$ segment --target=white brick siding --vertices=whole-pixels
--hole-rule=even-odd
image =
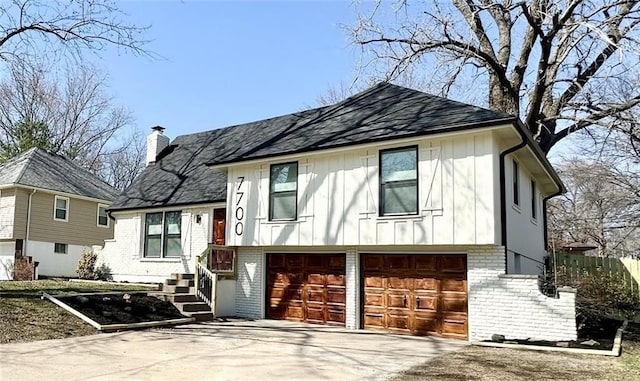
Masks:
[[[545,296],[539,290],[538,276],[532,275],[504,275],[505,265],[504,247],[471,248],[468,253],[468,279],[469,299],[468,303],[469,323],[469,339],[472,341],[490,339],[493,334],[501,334],[508,338],[520,339],[533,338],[543,340],[575,340],[577,336],[575,317],[575,293],[568,290],[561,292],[558,299]]]
[[[239,248],[237,256],[237,276],[235,292],[236,314],[239,317],[252,318],[256,319],[260,318],[264,318],[264,292],[265,256],[260,248]]]
[[[358,329],[360,326],[360,295],[359,256],[357,250],[353,249],[346,250],[346,289],[345,324],[347,329]]]
[[[181,233],[181,245],[183,252],[180,258],[143,258],[144,242],[144,228],[145,212],[117,213],[114,228],[114,239],[105,241],[105,247],[94,246],[94,250],[99,256],[98,263],[105,263],[111,270],[113,279],[117,281],[142,282],[162,282],[173,273],[194,273],[195,258],[207,248],[209,232],[209,218],[212,208],[203,206],[182,210]],[[196,221],[199,214],[201,216],[200,223]]]

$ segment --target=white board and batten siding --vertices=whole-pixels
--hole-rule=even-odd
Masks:
[[[329,154],[311,154],[298,160],[297,221],[269,221],[269,185],[270,165],[281,161],[274,161],[229,167],[228,174],[227,244],[234,246],[315,246],[368,245],[446,245],[495,244],[499,238],[499,199],[494,196],[496,184],[493,178],[498,177],[498,144],[490,131],[435,139],[418,139],[414,142],[388,145]],[[379,217],[379,167],[380,149],[418,146],[418,174],[419,212],[417,216]]]
[[[512,154],[505,156],[506,212],[508,229],[507,234],[508,249],[507,255],[508,273],[523,274],[538,274],[542,273],[546,253],[544,239],[544,226],[542,202],[543,198],[540,190],[540,186],[537,182],[535,192],[533,196],[531,182],[533,176],[521,160]],[[513,188],[513,162],[514,158],[518,162],[519,192],[519,205],[514,205]],[[532,206],[532,196],[535,197],[536,218],[533,217]]]

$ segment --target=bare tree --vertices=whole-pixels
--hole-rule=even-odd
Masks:
[[[0,2],[0,60],[11,61],[20,61],[29,60],[46,55],[50,58],[57,54],[79,58],[87,50],[97,52],[109,46],[115,46],[137,54],[147,55],[148,51],[144,48],[147,42],[143,37],[148,26],[138,26],[125,22],[126,14],[120,10],[116,1],[102,0],[11,0]]]
[[[624,118],[627,111],[637,109],[640,102],[638,45],[639,1],[625,0],[529,0],[525,1],[453,0],[448,5],[436,0],[395,2],[391,15],[381,0],[374,3],[362,3],[360,19],[351,29],[353,40],[362,47],[362,69],[376,75],[382,74],[390,81],[409,69],[424,68],[425,76],[431,83],[439,85],[445,95],[459,87],[465,91],[462,97],[483,90],[486,104],[493,109],[521,116],[546,152],[562,139],[575,132],[593,127],[611,128]]]
[[[637,174],[637,163],[634,171],[627,163],[615,162],[615,158],[607,157],[596,161],[575,158],[567,160],[559,167],[559,172],[569,191],[565,194],[551,200],[548,207],[550,236],[556,241],[556,245],[577,242],[595,244],[602,255],[616,256],[630,254],[640,255],[640,179]]]
[[[142,171],[145,167],[146,159],[146,148],[144,144],[144,137],[137,131],[130,134],[125,134],[123,140],[122,138],[116,148],[106,153],[100,160],[100,174],[103,179],[117,189],[122,190],[126,189]]]
[[[139,164],[133,159],[138,155],[140,136],[126,133],[133,120],[130,112],[123,107],[116,104],[106,91],[106,77],[90,65],[75,66],[57,74],[42,66],[34,66],[23,63],[13,63],[7,79],[0,83],[0,143],[5,152],[0,152],[0,156],[7,158],[33,146],[38,146],[63,155],[77,162],[105,179],[114,181],[122,177],[122,172],[130,171],[136,175],[139,171]],[[25,125],[46,129],[28,134],[23,131]],[[113,161],[115,156],[128,158]],[[120,162],[125,168],[116,168]],[[25,136],[31,141],[25,144]],[[121,137],[121,142],[117,142],[116,137]],[[47,136],[44,143],[41,136]],[[34,135],[40,139],[33,139]]]

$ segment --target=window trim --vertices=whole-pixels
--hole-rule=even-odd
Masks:
[[[98,227],[105,228],[109,228],[110,226],[110,221],[107,211],[106,211],[109,205],[105,204],[98,203],[97,206],[97,219],[96,223]],[[100,224],[100,208],[104,208],[105,209],[105,213],[107,224],[105,225]]]
[[[537,220],[537,203],[538,205],[537,198],[537,185],[535,180],[531,178],[530,182],[531,194],[531,217],[534,221]]]
[[[518,161],[514,159],[512,161],[512,202],[515,207],[520,207],[520,170]]]
[[[67,197],[55,195],[54,199],[53,212],[53,217],[54,221],[67,222],[68,222],[69,218],[70,201],[69,197]],[[60,198],[60,200],[65,200],[66,204],[65,211],[65,217],[66,218],[62,219],[57,218],[56,213],[57,209],[58,210],[57,206],[57,202]]]
[[[54,253],[57,254],[68,254],[68,245],[67,243],[63,243],[55,242],[54,245]],[[64,251],[57,251],[57,245],[62,245],[60,246],[64,248]]]
[[[273,221],[277,222],[282,221],[298,221],[298,200],[299,178],[299,165],[298,161],[287,162],[277,163],[271,164],[269,168],[269,215],[268,221]],[[274,192],[272,187],[273,179],[272,180],[273,168],[275,166],[284,166],[287,165],[295,165],[296,169],[296,182],[294,210],[294,218],[281,218],[277,219],[273,218],[273,195],[277,193],[286,193],[284,192]]]
[[[419,149],[418,145],[409,145],[411,146],[395,147],[396,148],[383,149],[379,151],[378,164],[378,187],[379,195],[378,200],[379,204],[378,217],[389,217],[412,216],[417,216],[420,212],[420,202],[419,195],[420,197],[419,174]],[[416,209],[415,213],[384,213],[384,198],[382,176],[382,170],[383,164],[382,158],[385,153],[404,151],[408,151],[412,149],[415,153],[416,163],[416,180],[415,178],[416,186]]]
[[[169,235],[166,230],[167,230],[166,217],[167,213],[178,213],[180,217],[180,232],[179,237],[182,244],[183,235],[182,230],[182,210],[168,210],[164,211],[149,212],[144,214],[143,247],[142,260],[179,260],[185,255],[182,251],[182,245],[180,248],[180,255],[176,256],[165,256],[166,251],[167,239]],[[160,256],[148,256],[148,236],[149,238],[148,230],[147,215],[161,214],[161,233],[159,234],[160,240]],[[172,234],[172,238],[176,238],[174,233]],[[154,234],[151,236],[158,236],[158,234]]]

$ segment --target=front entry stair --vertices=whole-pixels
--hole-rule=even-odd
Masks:
[[[173,274],[164,283],[162,289],[168,301],[174,304],[180,311],[183,314],[190,317],[194,317],[198,321],[210,321],[214,319],[214,314],[208,304],[202,301],[196,296],[194,274]]]

